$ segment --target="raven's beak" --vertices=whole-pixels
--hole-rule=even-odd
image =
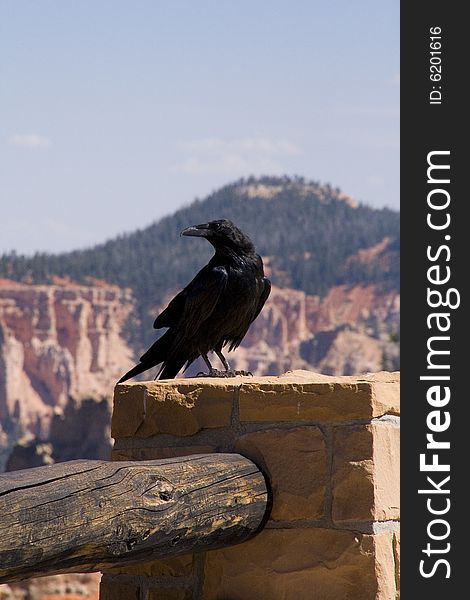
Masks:
[[[181,235],[184,236],[207,237],[207,235],[210,231],[208,224],[199,224],[201,225],[192,226],[185,229],[181,232]]]

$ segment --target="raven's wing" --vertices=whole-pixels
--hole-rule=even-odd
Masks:
[[[271,289],[271,284],[270,280],[265,277],[263,279],[264,287],[260,296],[260,297],[256,311],[252,320],[252,322],[255,320],[261,311],[266,301],[269,296]]]
[[[187,288],[185,288],[174,297],[167,306],[156,318],[153,325],[156,330],[164,327],[172,327],[177,323],[184,309],[187,293]]]
[[[271,283],[268,279],[264,277],[261,281],[263,285],[258,301],[254,315],[250,321],[246,323],[246,327],[244,331],[239,336],[232,339],[229,346],[229,352],[235,349],[239,346],[247,332],[250,325],[257,317],[261,311],[270,293],[271,289]],[[229,342],[226,341],[224,345]]]
[[[218,303],[221,294],[225,289],[228,278],[227,270],[223,266],[214,267],[206,266],[196,277],[186,289],[186,295],[183,309],[175,326],[169,329],[167,333],[173,333],[172,345],[163,363],[158,376],[162,378],[174,377],[184,364],[192,362],[199,353],[197,349],[197,340],[204,335],[201,331]]]
[[[178,325],[183,328],[185,332],[194,333],[201,323],[207,319],[213,311],[222,292],[225,288],[228,277],[227,270],[223,267],[213,267],[205,266],[186,287],[173,298],[167,307],[155,318],[154,328],[171,327]]]
[[[224,267],[212,267],[208,265],[199,272],[189,284],[172,299],[168,305],[156,318],[153,325],[156,330],[165,327],[174,327],[180,322],[187,309],[187,303],[193,303],[198,296],[200,301],[210,306],[210,299],[204,297],[213,295],[216,303],[226,284],[227,272]],[[206,290],[209,294],[205,294]]]
[[[193,337],[197,332],[203,323],[209,318],[216,306],[222,293],[225,289],[228,278],[228,273],[225,267],[221,266],[209,267],[202,270],[199,277],[195,278],[187,292],[183,311],[178,324],[185,336],[189,337]]]

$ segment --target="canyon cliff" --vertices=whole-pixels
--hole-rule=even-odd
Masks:
[[[396,341],[399,329],[399,317],[400,297],[397,291],[382,291],[378,285],[334,286],[325,297],[311,296],[300,290],[273,288],[269,299],[260,315],[251,327],[241,346],[232,356],[230,362],[235,368],[247,370],[260,375],[283,373],[287,370],[301,368],[313,370],[326,374],[336,375],[378,371],[385,367],[397,369],[399,353]]]
[[[114,286],[95,281],[92,285],[75,285],[69,281],[54,285],[29,285],[2,279],[0,286],[0,441],[5,462],[11,448],[21,440],[24,446],[30,437],[48,441],[52,426],[62,419],[70,419],[72,413],[80,414],[87,399],[97,401],[111,397],[114,383],[133,361],[133,352],[123,337],[123,329],[133,307],[131,293]]]

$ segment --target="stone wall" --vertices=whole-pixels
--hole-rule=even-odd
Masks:
[[[273,503],[269,520],[261,533],[243,544],[209,552],[181,556],[106,572],[101,583],[101,600],[391,600],[399,597],[399,388],[397,372],[348,377],[329,377],[305,371],[293,371],[282,376],[226,379],[187,379],[125,384],[116,387],[112,431],[115,442],[113,460],[143,460],[212,452],[237,452],[250,458],[264,470],[272,487]]]

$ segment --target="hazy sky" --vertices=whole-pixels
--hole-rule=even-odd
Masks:
[[[0,0],[0,251],[13,250],[30,253],[36,250],[60,251],[86,246],[144,226],[235,179],[252,174],[295,174],[335,185],[368,205],[399,207],[399,0],[281,0],[170,0]]]

